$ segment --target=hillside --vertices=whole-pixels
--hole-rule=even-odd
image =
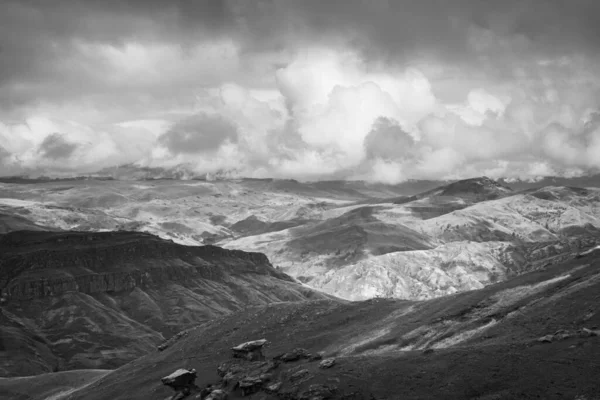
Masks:
[[[110,373],[65,397],[72,400],[170,398],[174,391],[161,384],[160,379],[179,368],[194,368],[197,372],[198,391],[210,384],[221,388],[233,399],[242,398],[240,390],[234,386],[246,376],[255,376],[256,393],[243,398],[256,399],[308,399],[318,393],[325,399],[387,400],[412,399],[594,399],[600,390],[598,358],[600,354],[600,314],[598,307],[600,297],[600,252],[594,251],[584,256],[477,290],[425,301],[378,299],[344,304],[328,300],[298,303],[283,303],[249,309],[244,312],[220,318],[193,329],[162,352],[151,353]],[[301,348],[310,353],[335,358],[335,363],[330,368],[319,368],[319,361],[303,360],[271,363],[246,361],[232,358],[230,348],[246,341],[262,338],[269,341],[264,353],[268,361],[280,354]],[[0,390],[21,393],[18,385],[0,382]],[[233,371],[225,381],[216,373],[219,365],[224,372]]]
[[[252,306],[276,302],[326,298],[326,296],[296,283],[287,275],[275,269],[263,254],[226,250],[213,246],[198,247],[181,245],[144,233],[120,231],[100,233],[19,231],[0,236],[0,288],[1,292],[0,325],[0,372],[1,376],[28,375],[58,370],[85,368],[107,369],[117,367],[138,357],[185,328]]]
[[[215,244],[226,248],[265,253],[275,266],[307,285],[349,299],[362,299],[390,294],[407,299],[421,299],[474,289],[514,275],[568,259],[579,252],[600,244],[600,190],[593,187],[551,186],[513,190],[507,183],[482,177],[450,182],[413,181],[397,185],[369,184],[357,181],[303,182],[271,179],[165,180],[148,179],[140,181],[94,180],[49,181],[33,185],[12,183],[0,184],[0,212],[13,220],[4,230],[26,226],[65,230],[106,231],[122,229],[149,233],[186,245]],[[414,262],[422,263],[423,271],[415,271]]]
[[[408,299],[422,299],[476,289],[521,273],[537,269],[572,257],[579,252],[600,244],[600,190],[556,187],[550,187],[514,193],[510,188],[484,177],[455,182],[400,201],[365,204],[360,202],[325,210],[321,215],[323,220],[279,231],[219,242],[226,247],[265,252],[274,264],[282,267],[285,271],[312,286],[346,299],[355,300],[386,296]]]

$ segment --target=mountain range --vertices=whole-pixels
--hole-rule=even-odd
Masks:
[[[148,179],[115,179],[26,180],[6,179],[0,185],[0,376],[0,397],[27,399],[105,399],[172,398],[159,379],[179,368],[193,368],[198,372],[197,385],[219,387],[236,400],[242,393],[214,373],[223,362],[231,364],[229,348],[245,341],[267,338],[266,359],[300,348],[309,353],[337,359],[335,367],[323,369],[309,359],[275,365],[268,381],[282,384],[274,393],[261,383],[251,399],[309,399],[313,385],[327,386],[325,398],[340,399],[456,398],[461,399],[556,398],[594,399],[600,388],[591,377],[597,375],[598,293],[600,249],[600,190],[590,177],[584,188],[567,181],[523,185],[484,177],[448,182],[416,181],[393,185],[338,181],[320,182],[262,179]],[[246,377],[264,372],[261,365],[239,361],[235,368]],[[545,372],[532,375],[536,367]]]

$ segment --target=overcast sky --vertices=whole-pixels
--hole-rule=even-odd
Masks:
[[[91,172],[109,166],[131,163],[153,167],[186,164],[198,173],[229,169],[245,176],[308,179],[361,179],[394,183],[410,178],[456,178],[482,175],[526,178],[549,175],[574,175],[597,171],[600,165],[600,0],[230,0],[171,1],[145,0],[0,0],[0,175],[24,173],[66,174]]]

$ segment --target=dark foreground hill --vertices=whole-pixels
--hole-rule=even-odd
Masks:
[[[251,308],[207,323],[188,331],[164,350],[151,353],[97,379],[99,374],[92,374],[87,381],[58,399],[85,400],[108,399],[170,399],[174,391],[162,385],[160,379],[180,368],[194,368],[197,372],[198,391],[212,384],[228,393],[228,400],[243,398],[272,400],[347,399],[383,400],[416,399],[472,399],[487,400],[510,399],[599,399],[600,392],[600,252],[596,250],[566,262],[481,289],[426,301],[410,301],[379,299],[350,303],[327,300],[283,303]],[[246,341],[263,338],[270,343],[264,350],[266,360],[253,362],[232,358],[231,347]],[[336,360],[333,366],[320,369],[320,361],[291,357],[275,357],[298,348]],[[0,394],[25,399],[41,398],[34,395],[16,397],[28,390],[10,381],[0,382]],[[253,394],[243,397],[240,384],[256,383]],[[205,397],[192,394],[189,399]]]
[[[263,254],[229,250],[213,246],[196,247],[179,245],[149,234],[133,232],[45,232],[19,231],[0,236],[0,376],[32,375],[46,372],[80,368],[116,368],[154,349],[159,344],[183,329],[252,306],[284,301],[300,301],[328,297],[296,283],[287,275],[276,270]]]

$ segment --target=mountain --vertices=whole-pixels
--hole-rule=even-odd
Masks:
[[[266,254],[271,262],[296,279],[317,289],[351,300],[391,295],[406,299],[423,299],[477,288],[571,258],[576,254],[600,243],[600,190],[592,187],[550,186],[518,190],[505,182],[481,177],[451,182],[411,181],[398,185],[375,184],[357,181],[304,182],[271,179],[177,180],[107,181],[92,180],[49,182],[32,185],[12,183],[0,184],[0,213],[19,219],[20,223],[65,230],[93,231],[124,230],[146,232],[186,245],[216,244],[222,247]]]
[[[563,177],[553,176],[541,177],[535,180],[507,179],[499,179],[499,181],[510,186],[512,188],[517,191],[530,189],[541,188],[547,186],[564,186],[587,187],[600,188],[600,174],[594,174],[577,177]]]
[[[600,391],[598,372],[600,314],[597,309],[600,278],[600,188],[565,185],[518,187],[484,177],[408,188],[358,182],[304,182],[262,179],[182,180],[73,180],[0,183],[0,295],[0,376],[0,398],[33,399],[95,399],[180,398],[160,380],[181,368],[196,369],[196,384],[187,398],[213,398],[272,400],[349,399],[462,399],[563,398],[592,400]],[[261,346],[266,360],[251,361],[233,357],[232,347],[251,341],[247,346]]]
[[[117,367],[155,349],[157,345],[184,329],[251,306],[284,301],[300,301],[329,297],[296,283],[292,278],[274,268],[263,254],[223,249],[215,246],[185,246],[145,233],[123,231],[94,233],[75,232],[18,231],[0,235],[0,376],[29,375],[58,370],[85,368],[105,369]]]
[[[383,296],[411,299],[422,299],[475,289],[518,274],[571,258],[578,252],[600,244],[600,189],[589,188],[549,187],[516,192],[504,185],[484,177],[451,183],[398,201],[371,202],[367,207],[363,202],[348,203],[321,212],[322,221],[310,223],[276,232],[241,237],[220,242],[225,247],[265,252],[272,262],[307,284],[346,299],[357,300]]]
[[[474,178],[457,181],[422,193],[415,197],[419,199],[436,197],[441,198],[455,198],[472,203],[488,200],[492,200],[510,195],[513,191],[510,187],[506,185],[493,180],[484,176],[482,177]]]
[[[218,389],[229,395],[227,399],[353,399],[360,400],[433,399],[595,399],[600,391],[597,360],[600,355],[600,313],[598,307],[600,288],[600,251],[596,250],[578,258],[476,290],[424,301],[381,299],[344,303],[328,300],[271,304],[252,308],[214,320],[189,330],[165,350],[153,352],[112,372],[99,371],[85,375],[76,383],[71,376],[57,375],[57,382],[71,400],[171,398],[174,392],[161,383],[161,379],[180,368],[195,369],[197,392],[208,387],[205,394]],[[16,397],[28,392],[31,399],[40,399],[47,390],[42,383],[49,378],[43,376],[21,383],[16,379],[0,380],[0,394]],[[231,348],[241,343],[264,338],[269,342],[263,350],[265,361],[248,361],[232,357]],[[242,397],[242,386],[255,392]],[[308,354],[318,354],[329,361],[322,362]],[[188,398],[198,398],[194,392]]]

